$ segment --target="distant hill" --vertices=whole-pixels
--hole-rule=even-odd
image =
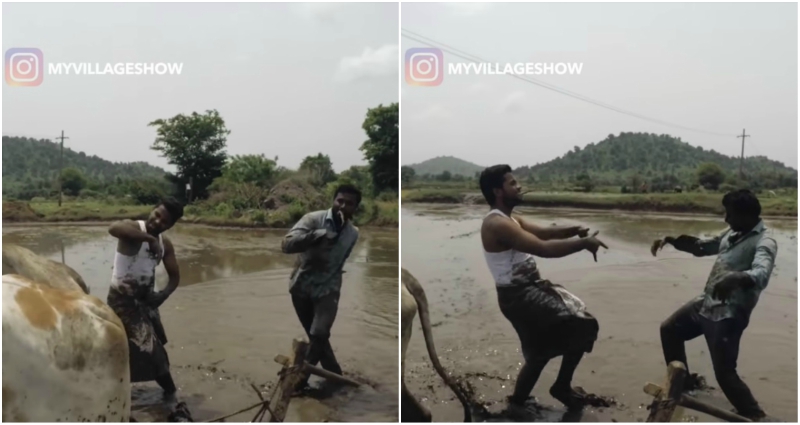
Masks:
[[[476,172],[481,172],[485,167],[477,165],[473,163],[450,156],[443,156],[430,159],[418,164],[414,164],[410,165],[417,176],[423,176],[429,174],[433,176],[441,174],[445,171],[449,171],[453,175],[461,175],[467,177],[473,177]]]
[[[551,182],[562,182],[573,181],[580,174],[588,174],[596,184],[623,185],[628,184],[631,178],[638,175],[643,182],[668,181],[672,184],[687,184],[695,181],[697,167],[702,163],[709,162],[717,164],[723,168],[729,180],[737,180],[739,171],[740,158],[726,156],[714,151],[691,145],[671,136],[645,133],[621,133],[617,136],[611,135],[597,143],[591,143],[583,149],[577,147],[558,158],[545,163],[522,167],[515,170],[516,175],[531,177],[536,181]],[[762,156],[745,158],[744,171],[747,179],[761,180],[764,187],[797,187],[797,170]]]
[[[2,136],[2,159],[3,195],[19,190],[23,187],[28,188],[48,188],[53,186],[58,173],[60,152],[60,145],[54,142],[21,137]],[[82,152],[76,152],[66,147],[64,149],[63,168],[72,167],[79,169],[88,180],[99,183],[112,182],[115,178],[126,179],[148,179],[152,178],[163,179],[167,171],[144,162],[120,163],[108,161],[93,155],[89,156]]]

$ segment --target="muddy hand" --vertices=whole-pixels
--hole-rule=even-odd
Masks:
[[[595,262],[597,262],[597,252],[600,246],[604,247],[604,248],[608,249],[608,246],[595,237],[599,234],[599,230],[597,230],[587,239],[589,243],[589,247],[587,248],[592,254]]]
[[[651,253],[654,257],[657,256],[657,252],[663,248],[665,244],[666,243],[664,239],[658,239],[653,242],[650,249]]]

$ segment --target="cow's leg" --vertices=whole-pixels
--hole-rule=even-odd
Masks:
[[[404,383],[402,384],[401,399],[401,422],[432,422],[432,416],[429,410],[424,407],[409,391]]]

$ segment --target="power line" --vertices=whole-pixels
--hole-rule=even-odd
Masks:
[[[667,126],[684,129],[685,130],[717,136],[727,137],[731,137],[734,135],[685,126],[650,117],[620,108],[614,106],[562,88],[557,86],[528,77],[522,76],[515,74],[505,74],[512,77],[567,96],[610,110],[644,120]],[[450,54],[475,63],[488,63],[490,62],[481,58],[414,32],[406,29],[402,29],[402,36],[428,46],[438,48]]]

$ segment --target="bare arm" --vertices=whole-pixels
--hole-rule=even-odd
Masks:
[[[586,236],[589,229],[578,226],[540,226],[532,222],[525,220],[518,216],[513,217],[518,221],[523,229],[537,237],[539,239],[544,241],[564,239],[568,239],[577,236]]]
[[[141,231],[139,225],[135,221],[126,219],[124,220],[117,221],[111,224],[108,231],[110,235],[118,239],[123,239],[136,242],[145,242],[149,243],[157,240],[155,237],[145,232]]]
[[[606,246],[594,237],[577,239],[565,240],[543,241],[531,233],[526,231],[509,220],[492,220],[489,224],[490,228],[488,230],[496,234],[502,244],[516,250],[544,258],[559,258],[567,256],[586,249],[596,253],[598,246]]]
[[[651,253],[655,256],[657,251],[661,249],[666,243],[670,244],[676,249],[680,251],[689,253],[697,257],[701,257],[718,255],[722,238],[725,234],[724,232],[722,235],[707,239],[700,239],[696,237],[685,235],[681,235],[677,237],[666,237],[661,240],[655,241],[651,248]]]
[[[163,239],[164,245],[164,254],[163,263],[169,278],[167,286],[162,292],[166,292],[168,296],[177,289],[180,281],[180,270],[172,243],[168,238],[164,237]]]
[[[156,293],[151,296],[150,305],[157,308],[177,289],[180,281],[180,272],[172,242],[168,238],[163,237],[164,250],[163,263],[168,275],[169,280],[165,289]]]
[[[295,225],[284,238],[281,245],[282,251],[287,254],[291,254],[303,252],[312,246],[328,233],[324,228],[320,229],[309,214],[305,214]]]

